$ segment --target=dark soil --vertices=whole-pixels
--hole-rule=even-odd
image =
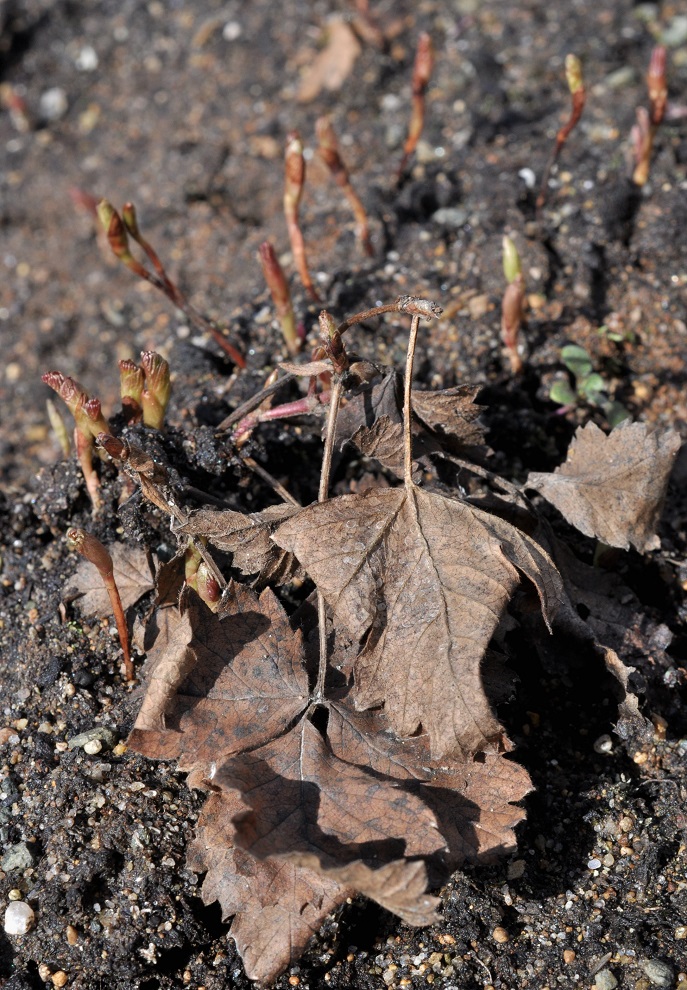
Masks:
[[[268,236],[284,254],[288,246],[281,208],[283,139],[294,126],[314,148],[314,120],[325,111],[332,115],[356,186],[370,213],[375,257],[361,255],[347,204],[314,159],[301,218],[326,306],[339,318],[409,291],[443,304],[446,318],[425,331],[417,381],[433,389],[464,382],[483,383],[495,469],[515,480],[559,464],[576,423],[605,416],[584,403],[562,417],[547,397],[565,342],[586,346],[612,394],[638,419],[686,433],[687,137],[679,114],[659,130],[649,184],[639,191],[628,182],[625,154],[654,38],[670,39],[670,102],[680,111],[687,81],[687,36],[681,4],[503,2],[499,0],[371,0],[372,13],[395,35],[383,52],[368,42],[343,88],[304,105],[295,100],[300,75],[316,54],[328,16],[354,9],[341,1],[267,3],[4,0],[0,5],[0,80],[25,100],[28,120],[0,113],[1,338],[0,513],[0,835],[4,851],[21,844],[32,859],[0,873],[0,902],[22,896],[36,911],[36,926],[22,937],[0,934],[0,986],[23,990],[49,983],[88,990],[248,987],[218,906],[203,907],[183,858],[202,800],[172,768],[136,758],[123,747],[140,699],[121,679],[112,621],[84,623],[73,606],[59,607],[76,562],[61,538],[68,525],[83,525],[105,540],[146,538],[162,556],[175,549],[160,515],[116,514],[121,487],[113,467],[102,469],[106,507],[94,521],[77,467],[60,459],[46,415],[41,373],[58,367],[101,398],[106,414],[116,409],[118,361],[152,346],[169,358],[175,379],[166,451],[196,487],[211,489],[244,510],[268,504],[271,491],[223,462],[211,429],[260,384],[283,353],[255,252]],[[443,924],[416,931],[358,900],[329,920],[306,954],[277,986],[494,988],[613,987],[687,987],[687,718],[685,713],[686,459],[676,466],[660,532],[663,548],[647,557],[619,553],[610,565],[639,598],[635,644],[621,658],[636,667],[643,710],[657,728],[652,742],[618,739],[612,686],[584,656],[567,665],[534,655],[523,634],[512,634],[517,698],[499,711],[536,786],[512,861],[458,873],[443,890]],[[248,370],[238,377],[217,344],[195,335],[164,299],[114,262],[88,213],[74,208],[71,188],[137,204],[144,230],[199,309],[225,323],[248,354]],[[316,496],[319,445],[316,423],[260,431],[252,454],[306,503]],[[530,301],[526,374],[514,381],[500,353],[501,236],[510,231],[521,253]],[[527,169],[540,177],[567,106],[561,63],[568,50],[582,58],[591,95],[583,120],[561,158],[547,205],[537,221]],[[407,127],[414,42],[419,30],[431,31],[438,52],[422,144],[400,192],[392,182]],[[351,338],[360,354],[391,364],[402,359],[406,329],[396,318],[359,329]],[[91,755],[67,742],[94,726],[111,730],[100,753]],[[309,331],[318,314],[293,280],[296,307]],[[594,546],[577,537],[575,549],[590,561]]]

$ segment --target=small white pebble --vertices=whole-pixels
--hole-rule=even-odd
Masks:
[[[588,869],[593,870],[599,869],[602,865],[600,860],[597,858],[593,858],[588,861],[587,866]]]
[[[86,44],[79,52],[75,60],[76,67],[81,71],[86,72],[94,71],[98,67],[99,61],[97,53],[92,46]]]
[[[240,23],[236,21],[228,21],[224,26],[222,32],[222,37],[227,41],[233,41],[238,39],[242,33],[242,27]]]
[[[595,752],[600,754],[611,753],[613,746],[612,738],[606,734],[601,736],[594,742],[593,747]]]
[[[56,121],[62,118],[66,114],[68,107],[68,102],[66,92],[61,87],[54,87],[44,91],[41,95],[39,101],[41,114],[49,121]]]
[[[519,176],[523,181],[528,189],[534,189],[536,182],[536,176],[533,170],[529,168],[524,168],[518,171]]]
[[[26,934],[33,926],[35,919],[35,915],[33,910],[26,902],[17,900],[10,903],[6,909],[4,921],[4,929],[7,934],[20,936]]]
[[[95,738],[95,739],[90,740],[85,744],[83,748],[85,753],[91,755],[95,755],[101,752],[103,745],[100,739]]]

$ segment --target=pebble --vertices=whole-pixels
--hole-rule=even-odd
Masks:
[[[669,47],[678,48],[687,42],[687,16],[683,15],[676,15],[661,34],[660,43]]]
[[[564,962],[568,965],[575,961],[576,955],[575,951],[571,949],[566,949],[563,953]]]
[[[458,207],[444,207],[437,210],[433,213],[431,218],[435,223],[452,228],[461,228],[467,221],[468,217],[468,213],[465,209]]]
[[[61,988],[65,986],[68,980],[67,973],[61,970],[56,971],[52,977],[52,981],[53,985],[57,988]]]
[[[605,733],[597,739],[593,745],[594,752],[601,754],[610,753],[613,748],[613,743],[611,737]]]
[[[646,959],[641,965],[644,972],[653,985],[660,987],[668,987],[672,986],[674,975],[672,967],[661,960],[657,959]]]
[[[35,919],[35,914],[30,905],[23,901],[16,900],[11,902],[6,908],[4,922],[4,929],[7,934],[20,936],[26,934],[33,926]]]
[[[618,981],[609,969],[603,969],[595,975],[595,990],[614,990],[618,985]]]
[[[60,87],[53,87],[44,91],[40,97],[40,111],[43,117],[48,121],[58,121],[66,114],[68,107],[68,102],[66,92]]]
[[[503,944],[509,941],[509,934],[503,927],[499,926],[492,931],[492,936],[497,943]]]
[[[601,861],[597,858],[591,858],[587,863],[587,868],[591,870],[595,870],[601,868]]]
[[[31,851],[25,843],[18,843],[9,847],[3,856],[0,865],[4,872],[9,872],[13,870],[24,870],[33,866],[34,859]]]
[[[99,753],[103,747],[110,749],[114,747],[117,741],[117,734],[112,730],[101,726],[97,726],[75,736],[68,740],[68,747],[70,751],[76,748],[83,748],[86,752],[93,753]],[[101,744],[100,748],[86,750],[86,746],[90,743],[98,740]]]
[[[103,749],[103,744],[101,740],[96,738],[97,739],[92,739],[85,743],[83,747],[84,752],[90,755],[95,755],[99,753]]]

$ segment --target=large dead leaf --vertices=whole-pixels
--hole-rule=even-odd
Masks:
[[[569,522],[586,535],[595,537],[611,546],[627,549],[631,544],[641,552],[658,548],[661,544],[655,533],[671,470],[681,442],[675,431],[650,431],[646,424],[624,421],[607,436],[592,422],[578,429],[565,461],[553,474],[533,473],[528,476],[527,486],[537,490],[562,513]]]
[[[125,611],[155,587],[154,577],[147,552],[141,548],[128,546],[118,543],[108,547],[113,563],[113,573]],[[110,599],[96,566],[84,559],[79,565],[66,590],[66,595],[79,595],[77,605],[84,616],[102,616],[112,613]]]
[[[480,664],[490,639],[518,583],[520,570],[537,585],[546,619],[553,617],[563,593],[560,579],[550,558],[534,541],[504,521],[465,503],[412,486],[336,498],[307,508],[275,530],[274,541],[295,554],[322,592],[334,615],[358,639],[370,631],[364,648],[355,665],[356,699],[362,709],[384,704],[393,729],[401,736],[412,736],[422,727],[430,736],[432,755],[471,754],[489,747],[502,734],[481,684]]]
[[[297,572],[297,564],[291,555],[280,550],[269,538],[275,527],[298,511],[298,507],[290,504],[277,504],[257,513],[244,514],[230,510],[200,509],[190,514],[187,522],[176,527],[175,531],[182,535],[203,537],[219,549],[233,554],[233,564],[245,575],[258,575],[257,579],[261,584],[270,582],[278,585],[287,581]]]

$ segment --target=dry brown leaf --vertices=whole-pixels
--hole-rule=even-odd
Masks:
[[[360,426],[350,438],[351,442],[356,445],[364,456],[376,459],[385,467],[399,477],[403,477],[403,434],[401,422],[392,423],[388,416],[382,416],[370,427]]]
[[[627,549],[631,544],[641,552],[659,548],[660,542],[655,533],[671,470],[681,442],[675,431],[650,431],[646,424],[624,421],[607,436],[592,421],[578,430],[568,452],[566,460],[554,473],[533,473],[528,476],[527,486],[537,490],[562,513],[569,522],[586,535],[594,537],[611,546]]]
[[[429,735],[434,757],[454,753],[472,754],[488,747],[502,732],[483,690],[480,673],[481,659],[523,572],[537,587],[547,621],[553,616],[563,595],[560,579],[550,558],[533,540],[503,520],[462,502],[412,486],[344,496],[308,507],[275,530],[274,541],[295,554],[323,594],[334,615],[357,639],[371,631],[355,666],[357,706],[365,709],[384,703],[392,727],[401,736],[413,736],[421,726]]]
[[[292,630],[281,606],[269,588],[259,597],[248,588],[232,584],[222,601],[227,617],[222,620],[193,594],[169,644],[151,671],[146,696],[129,741],[130,748],[157,759],[178,759],[181,769],[194,771],[194,780],[212,776],[213,767],[233,754],[261,744],[282,733],[307,704],[308,681],[301,657],[301,634]]]
[[[484,427],[479,423],[478,419],[484,407],[474,403],[481,386],[461,385],[440,391],[425,391],[413,390],[411,394],[412,409],[414,414],[429,430],[443,438],[450,438],[454,446],[475,447],[484,443]]]
[[[319,52],[303,77],[297,93],[298,102],[309,102],[316,98],[322,90],[334,92],[339,90],[350,74],[361,51],[361,46],[354,32],[347,21],[339,17],[332,17],[327,24],[327,31],[326,47]]]
[[[297,565],[291,554],[282,552],[270,539],[271,532],[282,522],[300,510],[292,504],[276,504],[260,512],[247,514],[228,510],[200,509],[190,514],[187,522],[178,526],[174,531],[182,535],[203,537],[219,549],[233,553],[233,564],[245,575],[257,575],[256,582],[280,584],[290,580],[297,572]]]
[[[113,562],[114,576],[125,611],[132,606],[144,595],[155,587],[154,577],[146,550],[118,543],[108,547]],[[84,616],[102,616],[112,613],[110,599],[96,566],[84,559],[79,565],[64,593],[68,596],[80,595],[76,603]]]

